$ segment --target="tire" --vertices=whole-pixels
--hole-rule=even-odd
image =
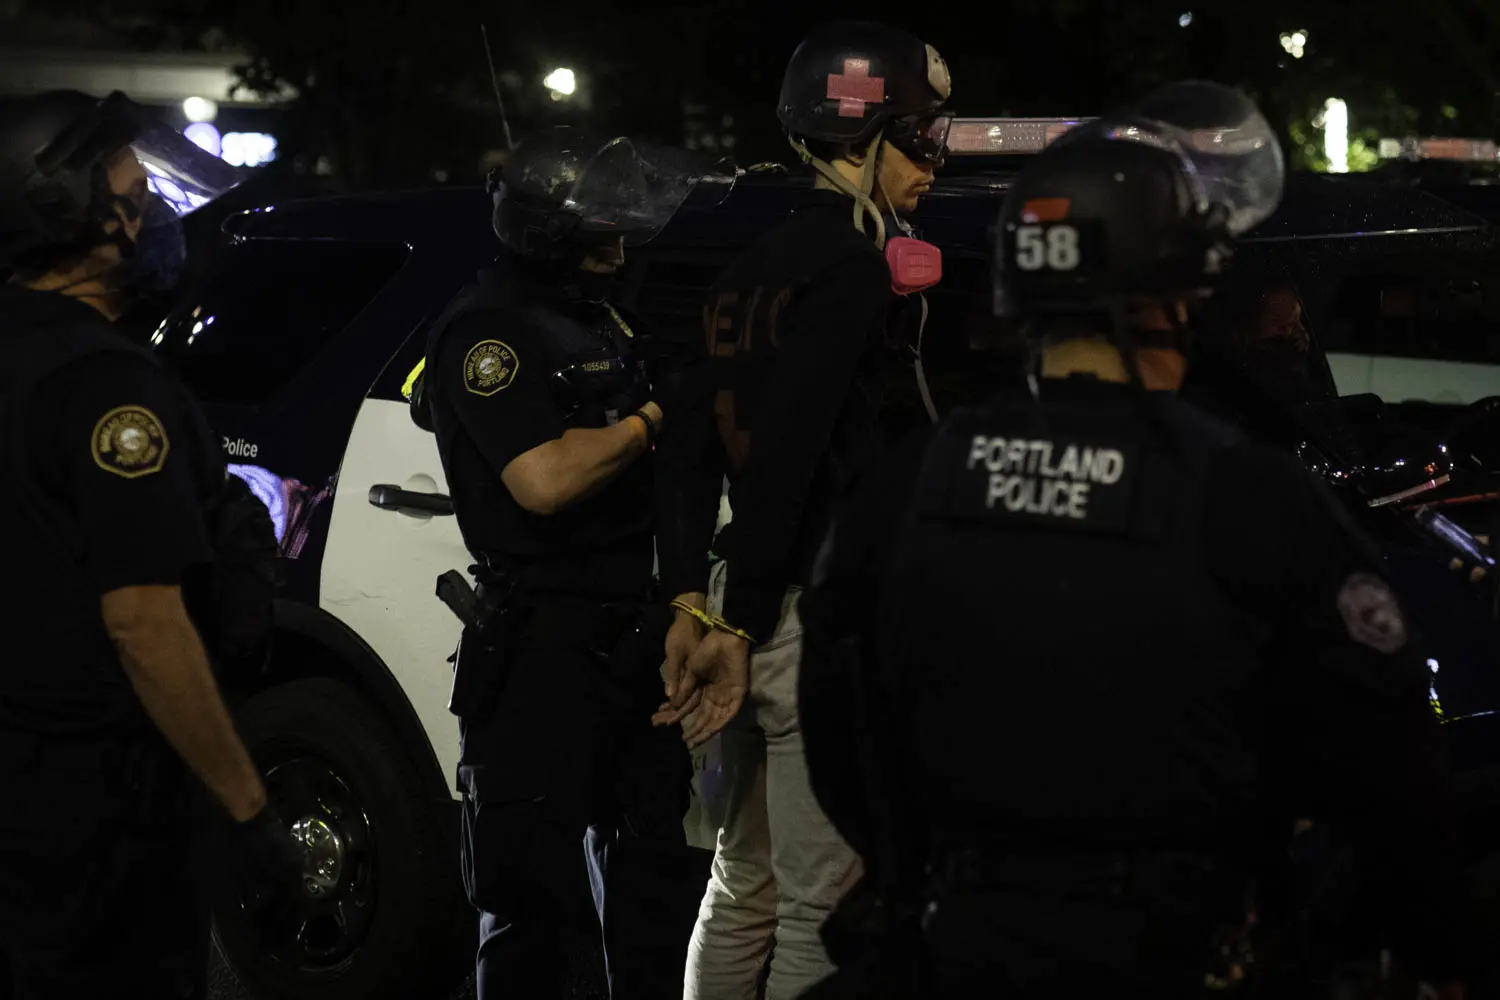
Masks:
[[[224,876],[214,884],[213,936],[228,964],[242,983],[265,998],[295,1000],[415,1000],[447,997],[467,971],[461,957],[475,923],[458,879],[456,841],[441,809],[382,716],[349,685],[315,677],[274,687],[246,701],[235,714],[239,730],[266,779],[269,795],[287,822],[312,845],[305,892],[290,909],[256,918],[243,906],[238,889]]]

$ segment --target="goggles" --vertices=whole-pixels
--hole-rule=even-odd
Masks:
[[[886,128],[884,138],[893,146],[914,161],[924,161],[940,167],[949,153],[948,138],[953,119],[950,115],[928,115],[924,116],[907,116],[891,119]]]

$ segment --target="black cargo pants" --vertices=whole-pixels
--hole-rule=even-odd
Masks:
[[[495,667],[505,678],[485,718],[463,720],[459,778],[465,796],[461,843],[466,892],[481,915],[477,966],[479,1000],[562,997],[569,959],[585,945],[575,935],[590,893],[602,928],[611,995],[617,999],[680,996],[688,943],[707,876],[707,857],[687,847],[682,822],[687,807],[691,766],[678,729],[653,729],[649,718],[662,699],[659,667],[664,626],[639,631],[640,606],[605,605],[573,600],[548,600],[513,610]]]
[[[154,733],[124,738],[63,738],[0,731],[0,940],[18,1000],[57,1000],[113,996],[161,1000],[185,1000],[204,996],[208,943],[208,897],[193,884],[203,840],[201,799],[181,762]]]

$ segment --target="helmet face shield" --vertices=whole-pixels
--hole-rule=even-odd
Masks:
[[[1238,237],[1269,217],[1280,203],[1284,185],[1284,158],[1275,132],[1256,106],[1240,92],[1218,84],[1190,81],[1162,88],[1119,113],[1100,120],[1096,133],[1113,140],[1141,142],[1177,154],[1200,197],[1200,208],[1220,207],[1224,213],[1229,234]]]
[[[649,241],[664,228],[700,182],[733,180],[732,168],[688,152],[620,137],[608,141],[584,164],[560,208],[579,219],[576,231],[580,238],[623,237],[627,244],[638,245]]]
[[[240,183],[246,174],[204,150],[174,130],[142,113],[141,126],[128,146],[146,172],[148,188],[169,207],[174,218],[180,218],[209,203]]]
[[[174,220],[202,207],[238,184],[245,174],[202,149],[117,91],[87,109],[37,156],[37,168],[43,175],[59,170],[85,170],[92,164],[111,162],[114,152],[127,147],[145,172],[147,189],[166,203]],[[145,225],[152,225],[165,218],[160,212],[146,213],[140,203]]]

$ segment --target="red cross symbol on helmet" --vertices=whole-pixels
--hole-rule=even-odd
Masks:
[[[869,59],[850,58],[844,60],[844,70],[842,74],[829,74],[826,95],[829,100],[839,99],[839,115],[843,117],[863,117],[868,103],[880,104],[885,101],[884,78],[869,76]]]

